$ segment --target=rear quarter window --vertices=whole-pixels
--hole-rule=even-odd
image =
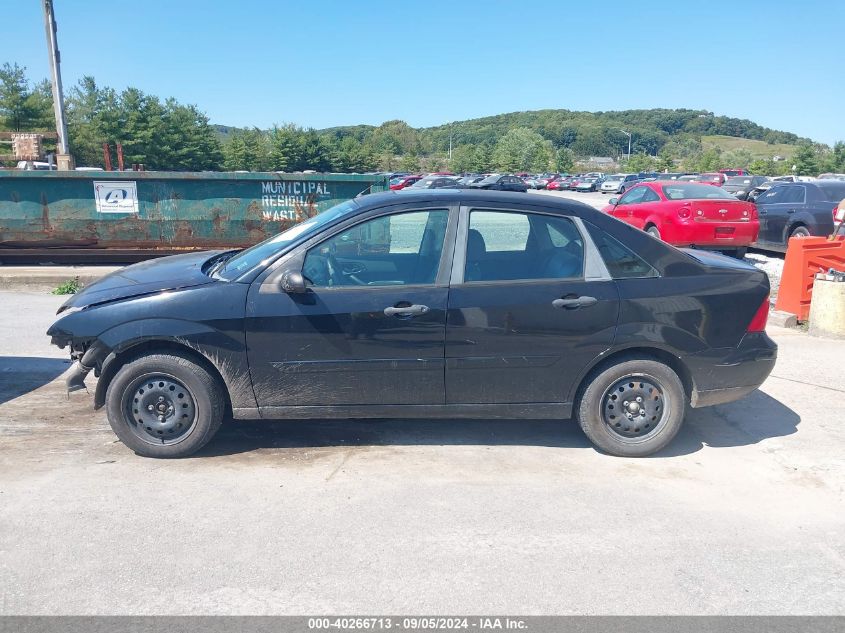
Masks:
[[[584,222],[588,231],[603,259],[610,275],[615,279],[650,278],[659,276],[657,270],[626,246],[604,231],[588,222]]]

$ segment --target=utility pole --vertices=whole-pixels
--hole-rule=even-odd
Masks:
[[[58,141],[57,154],[58,170],[73,170],[73,161],[69,151],[60,69],[60,54],[58,49],[56,36],[57,28],[53,8],[53,0],[42,0],[44,12],[46,35],[49,53],[50,72]]]
[[[631,155],[631,147],[632,133],[628,132],[624,130],[620,129],[620,131],[628,137],[628,147],[627,160],[630,161]]]

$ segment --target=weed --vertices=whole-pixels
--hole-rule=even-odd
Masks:
[[[63,283],[52,291],[52,295],[65,295],[76,294],[82,287],[78,277],[74,277],[74,278]]]

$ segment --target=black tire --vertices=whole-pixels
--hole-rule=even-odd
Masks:
[[[727,251],[724,251],[724,254],[735,258],[740,260],[744,259],[747,253],[747,249],[748,248],[744,247],[739,248]]]
[[[215,376],[188,356],[175,352],[141,355],[120,368],[109,385],[106,396],[106,409],[111,428],[122,442],[140,456],[157,458],[176,458],[191,455],[209,442],[220,428],[226,411],[225,388]]]
[[[686,410],[686,395],[679,377],[671,368],[660,362],[647,359],[629,358],[593,373],[587,380],[577,404],[576,415],[582,429],[594,446],[609,454],[622,457],[642,457],[655,453],[668,445],[678,432],[684,419]],[[634,405],[640,413],[632,420],[628,417],[627,406],[622,404],[625,397],[632,397],[630,405]],[[616,411],[618,417],[611,419]]]
[[[793,228],[790,233],[789,238],[799,238],[810,237],[811,235],[810,231],[804,225],[800,225]]]
[[[649,234],[658,239],[662,239],[661,234],[659,230],[656,226],[652,225],[651,225],[646,228],[645,232]]]

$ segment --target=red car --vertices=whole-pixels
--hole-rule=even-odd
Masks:
[[[564,177],[558,177],[554,179],[549,181],[546,186],[546,190],[564,190],[568,189],[569,180]]]
[[[422,178],[422,175],[416,174],[418,175],[410,175],[402,177],[391,179],[390,184],[390,190],[400,190],[410,186],[418,181]]]
[[[693,246],[729,252],[738,257],[743,257],[747,247],[757,240],[759,229],[759,221],[755,204],[739,200],[721,188],[694,182],[668,181],[652,181],[639,184],[631,188],[620,199],[613,198],[603,211],[673,245],[685,247]]]
[[[749,175],[748,171],[744,169],[738,168],[736,169],[720,169],[719,172],[723,174],[727,177],[744,176]]]

